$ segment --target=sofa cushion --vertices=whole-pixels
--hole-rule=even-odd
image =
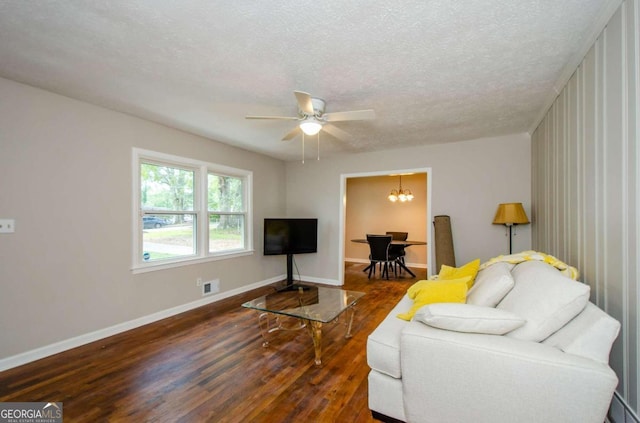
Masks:
[[[561,274],[558,270],[546,263],[538,261],[528,261],[517,265],[512,272],[515,282],[515,286],[498,305],[497,308],[509,311],[526,319],[526,323],[521,327],[505,335],[509,337],[536,342],[542,341],[562,327],[584,309],[589,299],[590,286],[573,280]]]
[[[589,301],[583,311],[563,327],[548,338],[543,341],[543,343],[553,346],[567,353],[589,358],[608,365],[610,351],[613,343],[619,334],[621,324]]]
[[[433,327],[460,332],[502,335],[511,331],[521,326],[525,323],[524,319],[508,311],[494,308],[466,304],[446,303],[428,305],[420,309],[414,316],[414,321],[419,321]]]
[[[469,289],[473,286],[480,264],[480,259],[476,259],[458,268],[453,267],[446,265],[442,265],[438,276],[438,280],[453,280],[463,278],[467,278],[467,285]]]
[[[498,262],[478,272],[474,284],[467,294],[467,303],[480,306],[495,307],[513,287],[515,282],[511,274],[511,270],[514,266],[511,264],[503,262]]]
[[[419,281],[408,289],[408,296],[414,299],[414,303],[408,311],[398,314],[397,318],[408,321],[411,320],[415,313],[422,307],[429,304],[442,302],[453,303],[465,303],[469,277],[467,276],[462,278],[442,281]]]
[[[370,368],[395,378],[401,378],[400,355],[400,339],[402,331],[409,322],[397,318],[396,315],[407,310],[412,306],[413,302],[406,294],[369,336],[367,340],[367,362]]]

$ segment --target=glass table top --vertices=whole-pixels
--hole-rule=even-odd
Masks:
[[[242,307],[268,312],[325,323],[331,322],[366,294],[362,292],[345,290],[337,288],[320,287],[307,285],[302,289],[276,292],[268,294],[242,304]]]

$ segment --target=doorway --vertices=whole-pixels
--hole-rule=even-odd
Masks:
[[[366,263],[368,256],[368,245],[352,243],[351,239],[364,238],[367,233],[384,233],[388,231],[408,231],[410,240],[426,241],[427,246],[417,246],[407,249],[408,256],[407,264],[421,267],[425,266],[429,276],[431,267],[428,263],[433,263],[432,250],[432,237],[431,190],[432,176],[431,168],[388,170],[363,173],[341,174],[341,191],[339,257],[339,282],[344,285],[344,268],[346,260]],[[390,202],[387,197],[392,189],[398,189],[401,181],[403,190],[409,188],[415,197],[411,202]]]

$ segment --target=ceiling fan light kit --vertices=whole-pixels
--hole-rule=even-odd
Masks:
[[[350,137],[348,133],[329,123],[330,122],[357,120],[366,120],[375,119],[375,113],[373,109],[330,113],[325,113],[325,101],[320,98],[313,97],[308,93],[300,91],[293,91],[297,101],[298,111],[298,116],[246,116],[246,119],[263,119],[296,120],[300,123],[285,135],[282,140],[285,141],[291,140],[301,134],[312,136],[318,134],[322,129],[334,137],[342,141],[349,141]]]
[[[310,136],[318,134],[322,128],[322,124],[316,120],[312,118],[309,118],[302,122],[299,126],[302,131],[307,135],[311,135]]]

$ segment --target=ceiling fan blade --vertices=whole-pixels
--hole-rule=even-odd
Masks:
[[[333,125],[329,124],[326,124],[321,128],[325,131],[336,138],[343,141],[350,141],[352,138],[350,134],[340,129]]]
[[[330,122],[340,121],[355,120],[366,120],[375,119],[375,114],[374,110],[368,109],[369,110],[348,111],[344,112],[340,112],[326,113],[322,116],[325,121]]]
[[[244,118],[249,119],[270,119],[289,120],[297,120],[300,118],[296,117],[274,116],[249,116],[249,115]]]
[[[296,137],[301,131],[299,127],[300,126],[297,126],[294,128],[289,132],[282,138],[282,141],[288,141]]]
[[[300,110],[305,113],[309,115],[314,115],[314,111],[311,94],[299,91],[294,91]]]

